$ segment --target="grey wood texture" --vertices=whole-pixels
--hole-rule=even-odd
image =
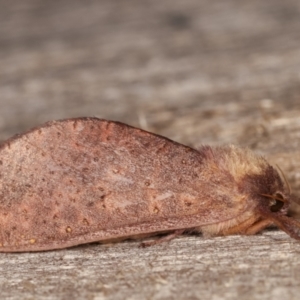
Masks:
[[[149,130],[194,147],[204,144],[224,144],[231,143],[249,147],[267,157],[283,169],[296,195],[300,197],[300,5],[298,0],[249,1],[231,0],[216,1],[178,0],[79,1],[75,0],[41,1],[33,0],[6,1],[0,0],[0,140],[49,120],[81,116],[93,116],[121,121]],[[1,299],[261,299],[300,299],[300,243],[280,231],[272,229],[255,236],[237,236],[210,238],[199,236],[183,236],[168,243],[144,249],[138,247],[138,240],[105,245],[94,244],[57,251],[36,253],[0,254],[0,281]],[[295,205],[293,212],[297,217],[298,209]]]

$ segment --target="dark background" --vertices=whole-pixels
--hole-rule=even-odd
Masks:
[[[126,0],[77,1],[73,0],[40,1],[34,0],[7,1],[1,0],[0,8],[0,141],[49,120],[82,116],[93,116],[121,121],[164,135],[183,143],[196,147],[202,144],[224,144],[231,143],[247,146],[264,155],[283,169],[296,195],[300,195],[300,2],[295,0],[251,1],[229,0],[217,1],[199,0]],[[168,244],[140,250],[137,242],[127,242],[111,245],[92,245],[54,252],[26,254],[0,254],[0,285],[2,297],[13,299],[29,298],[58,299],[74,298],[95,299],[214,299],[299,299],[300,249],[299,242],[276,230],[266,230],[263,234],[251,237],[238,236],[208,239],[184,236]]]

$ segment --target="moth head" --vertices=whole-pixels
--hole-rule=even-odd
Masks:
[[[268,164],[263,170],[263,172],[256,177],[255,182],[257,186],[256,192],[258,197],[260,198],[259,203],[259,208],[262,214],[268,216],[282,215],[286,215],[288,211],[289,207],[291,203],[291,189],[289,184],[282,170],[278,166],[278,170]]]
[[[266,202],[266,206],[265,204],[264,207],[267,207],[268,212],[273,213],[277,213],[286,214],[288,209],[290,205],[290,197],[289,193],[288,195],[285,194],[281,191],[276,191],[275,193],[271,194],[262,194],[260,195],[264,197],[264,202]]]
[[[261,193],[259,197],[262,197],[259,208],[260,214],[263,219],[269,220],[278,227],[292,237],[300,241],[300,222],[297,220],[287,216],[288,210],[292,202],[297,202],[291,193],[291,189],[286,178],[281,170],[279,169],[284,180],[282,180],[278,173],[275,178],[273,183],[266,187],[270,191],[267,193]]]

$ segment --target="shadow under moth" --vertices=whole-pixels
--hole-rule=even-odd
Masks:
[[[155,134],[117,122],[91,118],[79,118],[50,122],[3,142],[0,147],[0,252],[40,251],[63,248],[91,242],[117,240],[128,238],[150,236],[160,233],[169,233],[162,240],[168,240],[185,232],[200,232],[206,236],[237,234],[254,234],[271,225],[275,225],[295,239],[300,239],[300,222],[286,215],[292,199],[289,187],[284,177],[263,158],[246,149],[230,145],[217,147],[204,146],[196,150]]]

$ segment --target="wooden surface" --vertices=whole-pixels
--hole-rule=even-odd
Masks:
[[[94,116],[122,121],[166,136],[180,142],[196,147],[202,144],[221,144],[232,143],[247,146],[264,155],[283,169],[296,195],[300,196],[300,7],[297,0],[251,1],[228,0],[220,1],[175,0],[79,1],[74,0],[42,1],[28,0],[4,1],[0,2],[0,139],[4,140],[12,135],[49,120],[79,116]],[[278,230],[266,230],[262,234],[250,237],[235,236],[209,239],[198,236],[183,236],[165,244],[145,249],[138,248],[139,241],[105,245],[95,244],[65,250],[39,253],[0,254],[0,287],[2,299],[248,299],[298,299],[300,292],[300,243]]]

